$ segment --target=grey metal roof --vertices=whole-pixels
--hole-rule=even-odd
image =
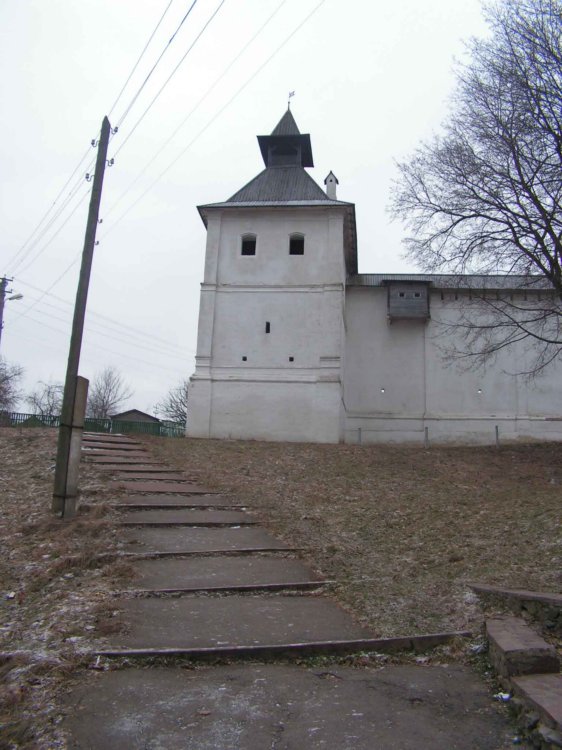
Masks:
[[[299,135],[300,132],[292,114],[288,108],[279,122],[273,130],[271,134],[273,136],[278,136]]]
[[[404,283],[421,282],[426,283],[435,288],[441,288],[485,290],[511,290],[535,288],[540,289],[548,289],[553,287],[544,276],[534,275],[483,275],[461,274],[357,274],[349,276],[347,283],[350,286],[379,287],[384,286],[390,282],[400,282]]]
[[[286,166],[284,167],[270,167],[265,169],[231,197],[227,202],[258,201],[292,201],[329,200],[326,194],[301,166]]]

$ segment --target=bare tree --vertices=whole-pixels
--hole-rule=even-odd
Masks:
[[[57,383],[47,383],[40,381],[37,388],[26,397],[26,400],[34,414],[43,416],[54,415],[60,415],[64,388],[63,384]]]
[[[156,414],[184,426],[186,425],[189,381],[187,378],[180,382],[177,386],[171,388],[163,400],[154,407]]]
[[[452,110],[441,137],[420,145],[409,160],[398,164],[400,174],[392,198],[393,215],[404,220],[412,235],[405,240],[409,256],[427,271],[460,274],[510,274],[520,277],[514,281],[520,293],[481,295],[477,301],[486,303],[486,310],[478,320],[473,308],[464,318],[466,353],[486,356],[525,338],[536,345],[535,370],[540,370],[562,353],[562,0],[502,0],[486,5],[486,18],[492,33],[488,39],[469,41],[470,62],[457,69],[457,87]],[[532,294],[533,287],[542,287],[544,291]]]
[[[13,411],[21,397],[21,393],[19,387],[23,373],[23,368],[17,365],[10,365],[5,360],[0,357],[0,411]]]
[[[87,407],[87,416],[99,419],[104,419],[119,411],[123,405],[133,394],[131,387],[125,383],[121,374],[115,367],[106,367],[105,369],[96,374],[89,388]]]

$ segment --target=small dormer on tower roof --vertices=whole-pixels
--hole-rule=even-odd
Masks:
[[[310,134],[301,134],[290,110],[288,108],[270,135],[258,136],[258,141],[263,159],[266,167],[286,166],[310,167],[314,166],[311,147]]]

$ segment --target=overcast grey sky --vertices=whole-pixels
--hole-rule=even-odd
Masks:
[[[26,391],[38,381],[63,381],[90,187],[84,177],[96,152],[89,146],[107,113],[113,126],[123,121],[108,150],[116,163],[106,174],[80,370],[88,379],[108,364],[117,367],[136,392],[128,405],[149,412],[168,389],[193,372],[199,298],[206,234],[196,209],[197,204],[225,200],[263,168],[255,135],[270,133],[286,108],[288,91],[295,91],[291,108],[301,131],[311,135],[315,168],[309,171],[319,184],[332,169],[340,181],[338,198],[356,203],[360,272],[406,271],[410,268],[402,258],[403,229],[386,214],[395,161],[409,154],[420,140],[430,138],[445,117],[453,83],[452,60],[463,55],[463,38],[486,33],[479,0],[346,0],[199,0],[169,45],[169,40],[194,0],[4,0],[0,5],[3,116],[0,126],[2,238],[0,272],[15,277],[11,287],[25,299],[6,303],[1,353],[9,361],[24,366]],[[110,109],[165,9],[169,8],[135,74],[111,114]],[[123,116],[145,77],[164,48],[162,60],[127,115]],[[143,119],[134,127],[177,65],[178,69]],[[72,181],[54,205],[61,188],[86,154]]]

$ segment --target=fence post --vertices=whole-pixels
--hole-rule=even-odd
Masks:
[[[424,445],[425,449],[429,449],[430,444],[429,441],[429,431],[427,425],[424,429]]]

